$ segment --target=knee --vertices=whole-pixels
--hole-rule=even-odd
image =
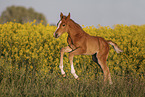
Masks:
[[[60,52],[64,52],[64,48],[61,48]]]
[[[106,66],[103,71],[104,71],[104,72],[107,76],[110,72],[109,73],[109,68]]]

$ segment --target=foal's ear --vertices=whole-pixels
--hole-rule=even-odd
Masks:
[[[63,16],[63,13],[61,12],[60,17],[62,20]]]
[[[67,20],[71,19],[70,18],[70,12],[67,17]]]

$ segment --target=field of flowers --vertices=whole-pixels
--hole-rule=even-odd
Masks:
[[[67,33],[66,33],[56,40],[53,36],[54,31],[56,30],[56,26],[50,26],[49,24],[46,26],[42,25],[41,23],[36,25],[33,24],[35,21],[34,22],[22,24],[18,23],[9,22],[4,24],[0,24],[0,56],[1,54],[0,61],[0,83],[4,82],[8,75],[14,75],[17,70],[21,75],[23,71],[29,72],[28,76],[32,75],[37,77],[41,74],[42,75],[60,75],[59,65],[60,51],[61,48],[67,46]],[[107,63],[111,72],[112,76],[125,76],[138,77],[144,80],[145,74],[145,25],[129,25],[131,26],[123,25],[118,25],[118,24],[111,28],[107,26],[104,27],[100,25],[96,28],[92,26],[88,27],[83,27],[84,31],[85,31],[91,35],[96,36],[101,36],[107,40],[111,40],[117,43],[118,45],[124,52],[117,54],[114,50],[110,45],[110,51]],[[99,66],[95,64],[92,60],[91,56],[79,55],[81,56],[75,56],[74,61],[74,65],[76,72],[82,79],[86,76],[89,80],[97,78],[103,74]],[[67,52],[64,57],[64,69],[66,73],[68,78],[73,78],[70,72],[70,66]],[[20,94],[25,94],[24,92]]]

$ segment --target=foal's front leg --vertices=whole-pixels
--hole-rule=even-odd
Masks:
[[[61,73],[63,76],[64,78],[66,76],[64,71],[63,68],[63,56],[65,52],[69,52],[73,50],[68,46],[63,48],[62,47],[60,54],[60,63],[59,67],[61,71]]]
[[[81,48],[79,48],[75,50],[71,52],[70,51],[69,58],[71,66],[71,72],[75,78],[76,79],[78,79],[78,76],[75,72],[75,70],[73,64],[73,59],[74,55],[80,55],[84,53],[86,51]]]

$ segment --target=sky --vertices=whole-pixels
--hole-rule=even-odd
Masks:
[[[36,12],[38,12],[44,14],[49,24],[57,24],[60,18],[60,15],[61,11],[64,15],[68,15],[69,11],[71,15],[71,19],[72,19],[76,22],[81,25],[90,26],[94,25],[95,27],[99,24],[103,26],[112,26],[116,24],[133,25],[131,24],[140,25],[145,24],[145,0],[0,0],[0,14],[9,6],[15,5],[16,6],[23,6],[27,8],[33,7]]]

